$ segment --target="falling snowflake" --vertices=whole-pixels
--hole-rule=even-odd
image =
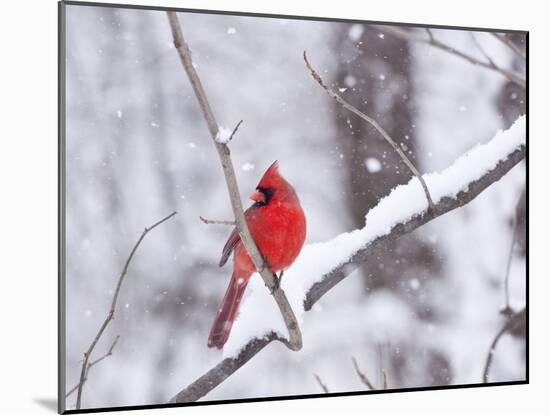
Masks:
[[[351,88],[352,88],[356,85],[356,81],[355,77],[351,76],[352,75],[347,75],[344,80],[345,85]]]
[[[370,173],[375,173],[379,172],[382,168],[382,165],[378,159],[372,157],[365,160],[365,164],[367,169]]]
[[[353,41],[358,41],[363,33],[364,29],[362,25],[358,24],[353,24],[350,28],[348,34],[349,38]]]
[[[254,169],[255,167],[255,165],[251,163],[247,162],[248,163],[243,164],[241,168],[242,170],[246,172],[246,171],[250,171]]]

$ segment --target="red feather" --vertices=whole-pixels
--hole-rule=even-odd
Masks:
[[[252,237],[271,271],[275,273],[287,269],[295,260],[299,254],[305,240],[306,232],[306,220],[298,198],[293,187],[281,176],[278,170],[278,162],[274,162],[264,174],[257,187],[257,191],[263,196],[259,198],[253,194],[256,203],[245,211],[245,217]],[[255,268],[240,239],[236,227],[230,235],[223,249],[220,266],[224,265],[233,251],[233,276],[214,321],[209,337],[208,346],[222,348],[227,340],[241,300],[250,277],[255,272]]]

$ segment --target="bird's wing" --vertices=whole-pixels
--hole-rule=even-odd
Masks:
[[[227,261],[232,252],[235,247],[240,241],[240,237],[237,228],[234,228],[227,241],[223,249],[221,258],[219,262],[219,266],[222,267]]]

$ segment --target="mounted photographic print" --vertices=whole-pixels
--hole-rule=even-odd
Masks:
[[[64,413],[361,394],[528,383],[527,212],[527,96],[528,33],[520,31],[208,11],[66,1],[60,3],[60,281],[59,411]]]

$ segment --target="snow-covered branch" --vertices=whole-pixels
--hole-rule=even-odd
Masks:
[[[287,272],[285,288],[293,309],[299,311],[298,318],[303,324],[303,313],[310,309],[320,298],[357,268],[364,263],[369,254],[383,246],[386,242],[394,240],[445,214],[472,201],[484,190],[498,181],[526,157],[526,118],[522,115],[508,130],[499,132],[487,144],[479,145],[463,155],[444,171],[423,175],[424,180],[429,185],[435,206],[428,211],[428,203],[422,192],[420,183],[415,176],[408,184],[398,186],[367,213],[364,228],[342,234],[327,242],[307,245],[294,265]],[[226,358],[172,398],[171,402],[181,403],[195,401],[206,395],[246,363],[261,350],[274,340],[280,338],[279,332],[284,330],[280,317],[269,300],[269,296],[258,278],[252,278],[247,289],[252,293],[241,303],[241,312],[234,325],[232,335],[224,349]],[[260,310],[263,319],[257,319]]]
[[[283,318],[289,335],[289,339],[280,336],[276,338],[292,350],[300,350],[302,346],[302,337],[297,320],[284,291],[277,282],[273,274],[266,265],[249,231],[245,218],[235,173],[230,155],[230,150],[227,144],[232,138],[242,122],[238,123],[231,134],[219,127],[199,77],[194,67],[190,50],[184,39],[177,13],[169,10],[167,13],[175,47],[179,55],[183,67],[191,84],[219,156],[226,182],[237,229],[242,242],[252,261],[277,304],[280,314]]]

